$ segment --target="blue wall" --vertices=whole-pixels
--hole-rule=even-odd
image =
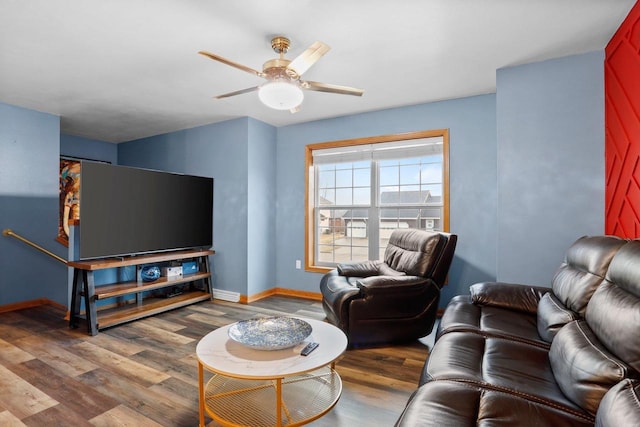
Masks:
[[[496,211],[496,138],[495,95],[485,95],[354,115],[278,128],[277,168],[277,219],[276,223],[277,245],[277,286],[302,291],[318,292],[321,274],[295,270],[295,259],[304,260],[304,197],[304,148],[306,144],[338,140],[424,130],[448,128],[450,132],[450,231],[459,235],[458,247],[450,275],[450,284],[443,289],[442,303],[448,302],[452,295],[468,292],[468,284],[481,280],[495,279]]]
[[[498,70],[497,76],[498,170],[498,257],[497,276],[499,280],[529,283],[549,284],[555,270],[560,264],[567,249],[578,237],[588,234],[602,234],[604,230],[604,93],[603,69],[604,52],[600,51]]]
[[[86,159],[105,161],[113,164],[117,164],[118,146],[112,143],[91,139],[64,134],[60,134],[60,155],[75,157]]]
[[[66,248],[55,241],[58,227],[59,197],[59,162],[60,132],[59,117],[22,108],[0,103],[0,228],[9,229],[66,259]],[[1,236],[0,242],[0,305],[34,300],[44,298],[67,305],[67,269],[65,265],[13,238]]]
[[[215,288],[247,294],[248,285],[248,173],[248,150],[249,124],[254,119],[242,118],[118,144],[118,164],[209,177],[214,177],[214,215],[213,244],[216,254],[210,258]]]
[[[249,119],[248,148],[248,188],[247,231],[248,238],[247,257],[248,262],[247,279],[247,289],[245,293],[249,295],[255,295],[273,288],[276,283],[276,266],[277,258],[276,245],[277,241],[276,232],[276,199],[277,195],[276,180],[276,128],[256,120]]]

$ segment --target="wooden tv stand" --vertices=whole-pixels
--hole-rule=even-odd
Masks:
[[[80,319],[86,318],[89,334],[95,335],[102,329],[198,302],[212,299],[212,290],[211,275],[208,256],[215,254],[214,250],[185,250],[113,259],[103,259],[83,261],[71,261],[67,265],[73,268],[73,284],[69,326],[77,329]],[[198,272],[169,278],[163,276],[152,282],[143,282],[139,280],[139,269],[142,265],[191,259],[197,262]],[[136,276],[138,280],[101,285],[96,286],[94,280],[94,272],[98,270],[116,268],[136,265]],[[189,285],[180,295],[167,298],[143,295],[148,291],[170,288],[179,285]],[[108,309],[98,310],[96,300],[117,297],[127,297],[135,297],[135,302],[131,303],[126,302]],[[85,303],[85,315],[81,316],[80,309],[82,299]]]

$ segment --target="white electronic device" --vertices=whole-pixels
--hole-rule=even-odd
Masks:
[[[163,267],[162,270],[163,276],[168,277],[173,277],[180,276],[184,273],[183,272],[182,266],[172,266],[168,267]]]

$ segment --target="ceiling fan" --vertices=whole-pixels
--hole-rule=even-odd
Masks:
[[[275,36],[270,43],[274,51],[279,54],[279,58],[269,60],[263,64],[263,70],[259,71],[232,61],[204,50],[197,53],[267,80],[268,81],[260,85],[216,96],[217,100],[251,92],[258,91],[259,98],[266,105],[277,110],[289,110],[293,113],[297,112],[304,98],[303,90],[308,90],[358,96],[362,96],[364,91],[360,89],[305,80],[300,77],[325,54],[329,51],[330,47],[322,42],[316,41],[300,55],[291,61],[283,57],[290,47],[290,40],[283,36]]]

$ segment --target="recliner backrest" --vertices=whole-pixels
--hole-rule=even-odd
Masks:
[[[450,267],[452,263],[457,243],[457,234],[441,233],[441,235],[445,237],[446,241],[444,247],[431,275],[433,280],[440,289],[445,285]]]
[[[441,277],[443,268],[440,263],[447,264],[444,276],[448,270],[455,246],[455,236],[443,233],[412,229],[399,229],[393,231],[385,251],[384,260],[387,265],[393,269],[413,276],[430,277],[437,271]],[[442,255],[449,256],[448,264]],[[451,252],[445,251],[445,247]],[[441,286],[438,281],[433,279]]]
[[[552,282],[552,292],[548,293],[541,298],[538,304],[537,315],[537,326],[540,337],[550,343],[562,327],[571,321],[583,318],[588,302],[597,288],[603,281],[611,261],[620,248],[625,244],[626,240],[613,236],[583,236],[574,242],[566,253],[564,261],[555,273]]]
[[[550,364],[559,387],[568,398],[587,411],[595,415],[602,398],[611,387],[627,378],[640,378],[640,341],[637,336],[640,329],[640,241],[632,241],[624,244],[617,252],[611,261],[604,281],[598,286],[587,305],[584,319],[574,321],[561,328],[553,340],[549,353]]]
[[[552,281],[552,287],[554,295],[566,307],[583,317],[588,303],[596,289],[604,279],[613,257],[626,242],[626,240],[613,236],[582,236],[567,250],[564,261],[556,272]]]
[[[586,322],[598,338],[608,349],[638,372],[640,372],[640,341],[639,337],[640,325],[640,240],[634,240],[625,244],[614,257],[607,272],[606,279],[597,289],[590,300],[585,313]]]

